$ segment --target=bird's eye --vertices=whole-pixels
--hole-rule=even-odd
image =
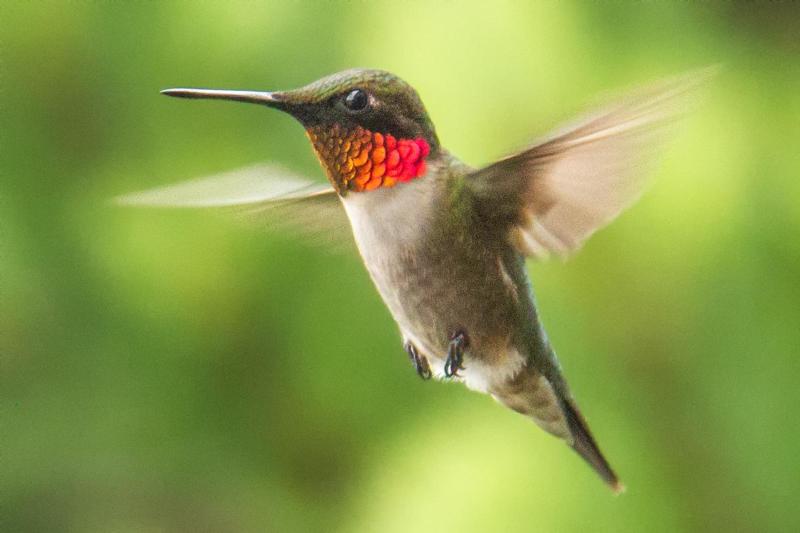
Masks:
[[[360,89],[354,89],[348,93],[344,100],[345,106],[351,111],[362,111],[368,106],[369,98],[366,92]]]

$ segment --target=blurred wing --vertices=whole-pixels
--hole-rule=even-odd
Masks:
[[[221,208],[240,219],[277,229],[290,231],[322,240],[342,241],[350,238],[349,224],[344,210],[334,189],[328,185],[319,184],[297,176],[287,170],[268,165],[256,165],[230,172],[171,185],[123,195],[114,199],[117,204],[127,206],[169,208]]]
[[[699,85],[711,77],[716,69],[706,68],[644,88],[601,110],[582,122],[527,150],[494,163],[467,176],[466,181],[478,200],[478,205],[494,227],[499,227],[514,246],[524,255],[543,259],[552,253],[564,257],[577,250],[590,235],[607,224],[640,196],[647,182],[647,166],[652,163],[670,125],[687,111]]]

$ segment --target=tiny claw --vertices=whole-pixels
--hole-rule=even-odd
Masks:
[[[426,358],[420,358],[418,361],[419,364],[416,367],[417,372],[420,377],[424,380],[428,380],[432,377],[432,373],[430,369],[429,364]]]
[[[454,377],[461,377],[458,373],[459,370],[464,370],[463,361],[464,350],[468,344],[468,340],[466,336],[463,332],[459,331],[452,335],[448,347],[448,353],[444,368],[444,375],[449,378]]]
[[[415,346],[411,342],[407,342],[404,347],[413,366],[418,375],[424,380],[428,380],[433,376],[427,359],[419,354]]]

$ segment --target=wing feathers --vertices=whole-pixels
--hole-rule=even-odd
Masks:
[[[276,229],[289,231],[316,240],[342,242],[349,239],[350,232],[346,214],[339,201],[338,196],[332,187],[310,181],[278,167],[260,164],[221,174],[120,196],[114,199],[117,204],[127,206],[169,208],[221,208],[231,212],[239,219]]]
[[[647,183],[647,167],[653,164],[667,128],[688,110],[697,88],[715,72],[715,68],[707,68],[656,84],[631,94],[590,117],[521,153],[503,159],[468,176],[467,182],[493,224],[506,231],[509,239],[524,255],[543,258],[552,253],[564,257],[577,250],[592,233],[605,225],[640,196]]]
[[[220,174],[124,195],[115,198],[115,202],[121,205],[159,207],[190,207],[194,208],[213,207],[249,206],[266,202],[284,201],[334,191],[331,187],[309,181],[281,168],[260,164]]]

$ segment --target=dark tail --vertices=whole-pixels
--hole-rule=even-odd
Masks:
[[[543,429],[571,444],[574,450],[586,460],[615,492],[620,493],[624,488],[618,478],[600,451],[584,419],[570,397],[565,383],[559,375],[555,375],[556,385],[532,365],[526,365],[512,378],[501,385],[493,387],[490,391],[493,397],[508,407],[530,418]]]
[[[561,399],[562,408],[574,440],[572,447],[602,478],[612,489],[615,493],[619,494],[625,490],[625,486],[621,482],[600,450],[588,427],[588,426],[580,412],[570,399]]]

